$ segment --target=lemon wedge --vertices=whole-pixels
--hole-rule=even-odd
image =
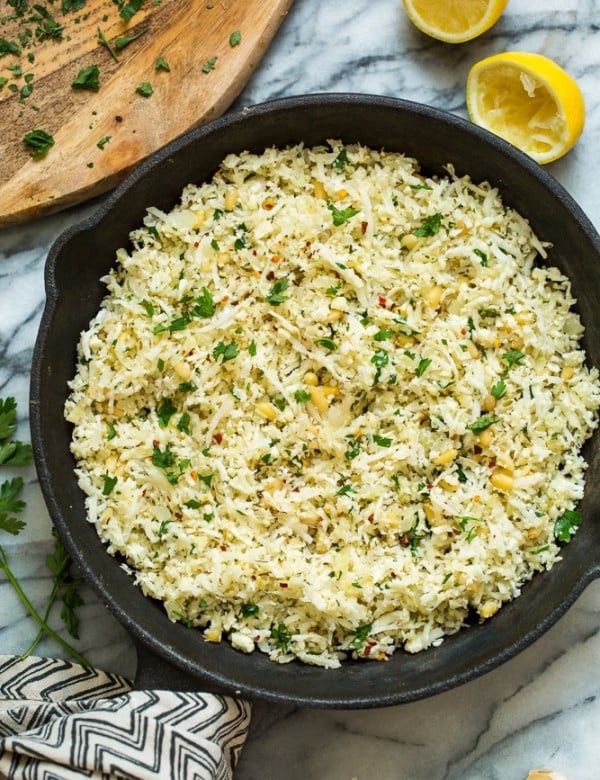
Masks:
[[[416,27],[429,36],[448,43],[460,43],[471,40],[489,29],[499,20],[509,0],[402,0],[406,12],[409,18]]]
[[[583,129],[585,118],[584,98],[576,81],[554,61],[540,54],[524,52],[505,52],[485,58],[474,65],[468,74],[466,86],[466,101],[468,114],[473,122],[495,133],[543,164],[556,160],[568,152],[575,144]]]

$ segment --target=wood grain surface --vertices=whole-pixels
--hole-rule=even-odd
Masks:
[[[290,7],[293,0],[146,0],[128,22],[120,17],[117,0],[86,0],[83,9],[62,14],[61,1],[0,0],[0,209],[0,226],[15,224],[71,205],[111,189],[140,161],[182,133],[223,113],[233,102],[252,73]],[[33,158],[22,137],[38,128],[50,133],[55,142],[44,156]],[[60,40],[44,39],[39,30],[40,8],[50,9],[56,21],[63,27]],[[99,90],[73,88],[72,83],[82,69],[95,65],[99,71]],[[115,49],[117,39],[142,35],[121,49]],[[151,84],[152,94],[146,97],[136,91],[145,82]],[[99,40],[99,31],[118,57],[118,62]],[[168,64],[169,70],[155,66],[160,57]],[[27,8],[27,15],[17,16],[15,7]]]

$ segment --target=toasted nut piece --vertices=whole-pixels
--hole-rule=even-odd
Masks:
[[[440,303],[443,291],[443,289],[440,285],[436,285],[427,292],[426,297],[426,301],[429,307],[433,308],[437,308]]]
[[[479,434],[478,439],[480,446],[485,449],[489,447],[493,441],[494,435],[493,431],[488,428],[483,431]]]
[[[547,769],[536,769],[529,772],[526,780],[567,780],[567,777],[562,773]]]
[[[192,226],[192,228],[197,228],[201,227],[204,223],[206,219],[206,211],[200,209],[195,212],[196,220]]]
[[[321,181],[314,181],[313,186],[313,193],[316,198],[327,199],[327,193],[323,184]]]
[[[440,511],[436,508],[429,502],[423,502],[423,510],[430,526],[434,526],[443,525],[445,521]]]
[[[274,198],[272,197],[268,197],[263,200],[262,204],[262,208],[265,210],[270,210],[274,207],[276,202]]]
[[[449,492],[456,492],[458,489],[458,485],[454,483],[451,483],[443,479],[438,482],[440,488]]]
[[[343,189],[338,190],[337,195],[338,200],[341,200],[345,198],[348,194],[347,190],[342,188]]]
[[[511,492],[514,486],[514,478],[506,474],[499,472],[500,473],[495,473],[490,477],[490,481],[493,486],[502,491],[507,492]]]
[[[187,362],[182,360],[177,362],[173,365],[173,369],[175,373],[181,380],[185,381],[189,380],[192,374],[192,368]]]
[[[325,411],[328,407],[328,399],[327,401],[328,394],[324,393],[324,388],[315,385],[311,391],[311,402],[317,410],[321,412]]]
[[[470,356],[474,359],[480,358],[480,354],[479,350],[473,341],[469,340],[467,343],[467,350]]]
[[[434,458],[433,463],[439,466],[446,465],[450,463],[455,460],[458,455],[458,451],[454,448],[450,448],[439,454],[438,456]]]
[[[234,208],[238,201],[239,197],[239,193],[237,189],[232,187],[228,189],[226,193],[224,202],[225,210],[230,211]]]
[[[407,234],[402,237],[401,242],[401,246],[409,250],[411,250],[415,248],[419,242],[418,237],[411,233],[412,234]]]
[[[484,411],[489,412],[495,408],[497,403],[497,399],[491,394],[487,394],[483,399],[482,404]]]
[[[517,324],[522,325],[532,324],[536,318],[533,312],[526,311],[522,311],[515,315],[515,320]]]
[[[486,619],[492,617],[499,610],[501,605],[497,600],[491,600],[484,603],[478,610],[479,614],[481,618]]]
[[[574,375],[575,372],[574,367],[570,366],[566,365],[568,366],[564,366],[562,370],[560,375],[563,380],[567,380],[571,379]]]
[[[270,420],[276,419],[277,415],[277,410],[275,406],[271,403],[266,401],[261,401],[256,404],[256,410],[265,417]]]
[[[221,642],[222,632],[221,628],[215,627],[208,627],[204,633],[204,637],[207,641],[215,643]]]
[[[319,382],[318,376],[313,372],[307,372],[304,376],[304,384],[314,387],[318,386]]]

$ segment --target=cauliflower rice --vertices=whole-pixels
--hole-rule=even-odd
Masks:
[[[79,344],[79,363],[64,412],[74,427],[72,445],[89,517],[111,554],[119,555],[145,594],[163,601],[169,618],[202,629],[208,641],[227,639],[244,653],[259,649],[280,663],[295,658],[332,668],[349,656],[385,660],[398,646],[417,653],[474,620],[487,619],[520,593],[522,583],[559,560],[561,544],[577,529],[585,466],[579,450],[596,426],[600,394],[597,370],[588,368],[579,342],[583,331],[566,278],[557,269],[535,264],[548,254],[523,217],[504,205],[494,187],[455,176],[423,178],[414,159],[333,141],[319,148],[294,147],[228,156],[210,182],[185,187],[179,204],[169,214],[149,207],[143,226],[131,234],[132,249],[117,251],[117,265],[104,280],[109,292]]]

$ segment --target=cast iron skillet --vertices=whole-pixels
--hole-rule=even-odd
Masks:
[[[352,708],[393,705],[433,695],[483,674],[520,652],[553,624],[600,571],[597,552],[600,546],[600,510],[598,436],[585,446],[589,467],[581,511],[585,521],[564,552],[564,560],[526,585],[520,598],[507,605],[490,621],[464,629],[438,646],[414,656],[399,650],[388,662],[348,662],[334,672],[296,663],[277,665],[258,652],[248,656],[234,650],[225,642],[217,645],[204,642],[200,632],[169,622],[160,604],[145,598],[115,560],[108,555],[85,516],[84,497],[73,474],[74,462],[69,450],[71,429],[62,416],[68,381],[74,375],[76,342],[98,309],[105,290],[99,280],[113,264],[116,249],[128,244],[128,232],[141,224],[147,205],[171,209],[185,184],[209,178],[225,154],[302,141],[309,146],[333,138],[401,151],[417,158],[427,173],[442,173],[447,162],[476,180],[488,180],[500,188],[505,201],[526,216],[539,236],[553,244],[550,260],[571,278],[578,309],[587,328],[585,343],[591,365],[600,365],[600,239],[588,219],[559,184],[537,164],[496,137],[459,118],[419,104],[375,96],[327,94],[286,99],[256,106],[217,120],[178,139],[143,164],[108,198],[95,215],[64,233],[50,250],[46,268],[47,301],[34,351],[31,386],[31,430],[39,481],[51,516],[76,564],[107,606],[130,632],[138,648],[137,686],[220,691],[279,702],[321,707]]]

